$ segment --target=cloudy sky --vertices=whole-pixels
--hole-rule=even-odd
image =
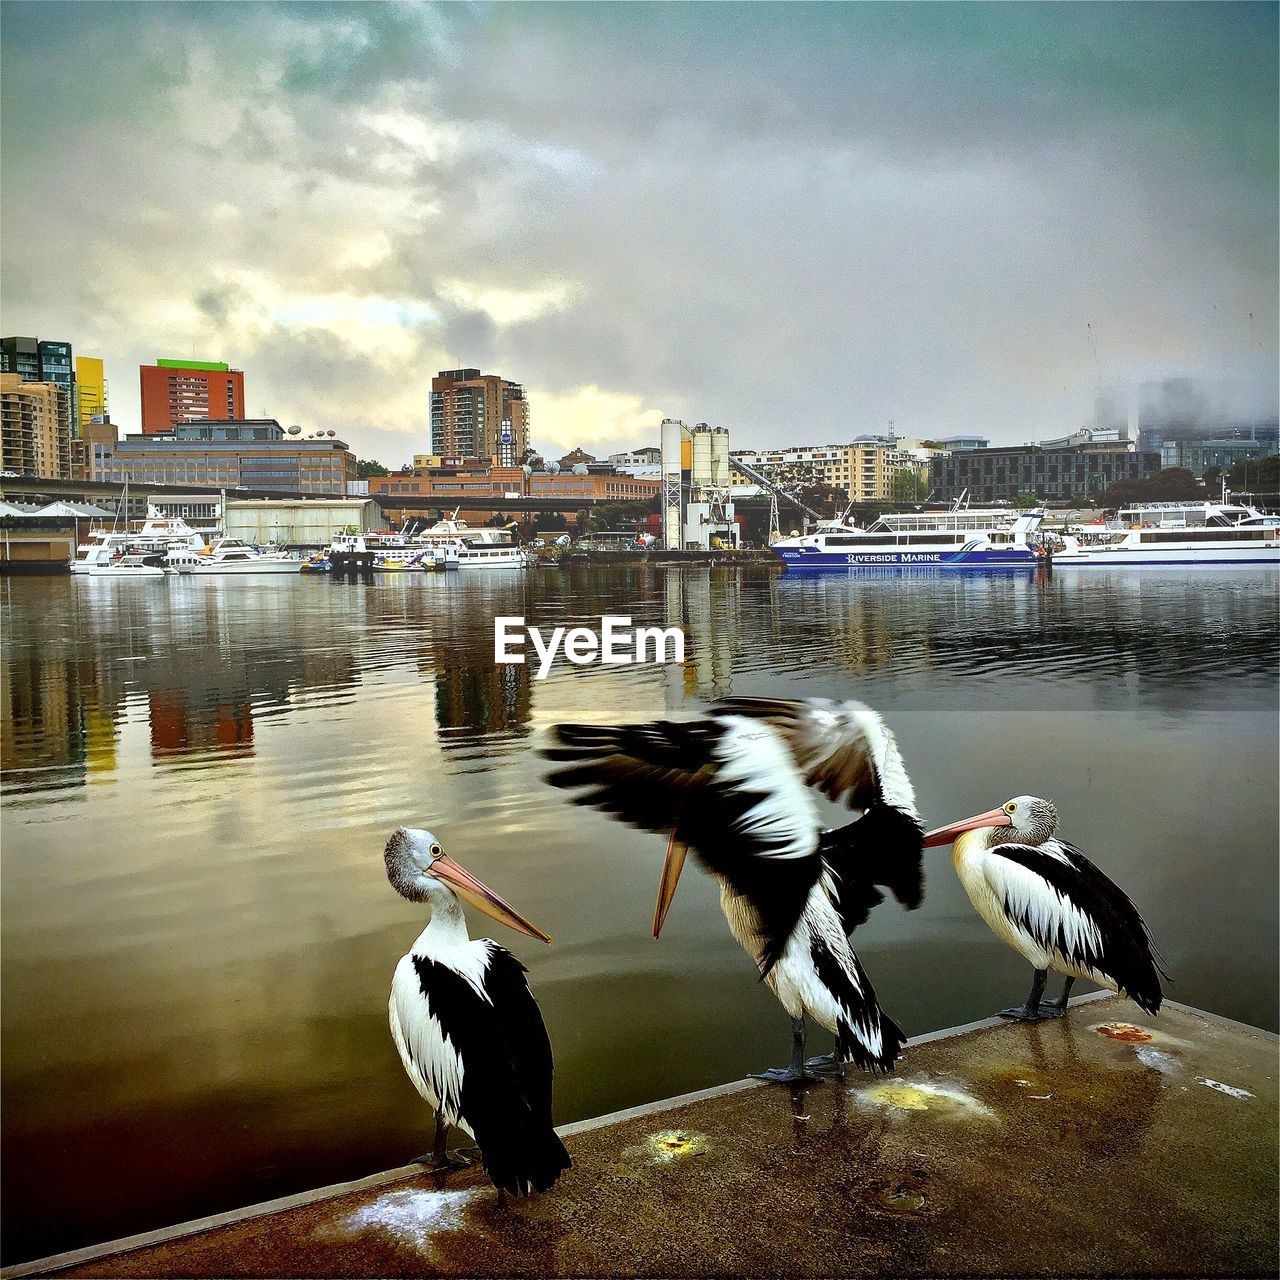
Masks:
[[[1089,421],[1098,385],[1195,375],[1240,408],[1275,412],[1277,377],[1277,10],[1275,5],[572,5],[3,3],[3,332],[57,337],[107,361],[113,418],[138,429],[137,364],[174,355],[226,360],[246,371],[248,412],[338,431],[362,453],[396,464],[425,449],[429,379],[438,368],[475,364],[526,384],[537,445],[605,450],[654,442],[662,415],[730,426],[735,446],[836,441],[895,423],[901,435],[982,431],[1003,442],[1053,435]]]

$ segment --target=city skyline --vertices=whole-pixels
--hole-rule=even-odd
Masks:
[[[1188,375],[1239,413],[1276,414],[1276,9],[1275,5],[1053,6],[690,6],[80,5],[4,3],[4,332],[63,334],[81,355],[106,359],[113,418],[140,430],[135,369],[157,353],[227,361],[251,378],[248,412],[338,432],[359,453],[394,465],[424,448],[432,377],[443,368],[478,366],[525,385],[533,444],[549,454],[580,445],[597,455],[654,441],[664,415],[729,425],[741,447],[848,439],[895,425],[906,436],[978,432],[1001,444],[1067,433],[1091,419],[1098,388]]]

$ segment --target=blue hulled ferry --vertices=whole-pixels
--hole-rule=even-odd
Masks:
[[[848,509],[841,517],[819,524],[813,532],[776,540],[770,549],[791,568],[852,570],[896,568],[966,570],[1033,568],[1045,555],[1040,526],[1045,514],[1043,510],[1015,511],[1010,509],[966,510],[882,515],[864,530],[851,522]]]

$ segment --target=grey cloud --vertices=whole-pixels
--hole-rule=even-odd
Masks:
[[[498,356],[497,328],[492,320],[482,312],[456,307],[445,307],[445,321],[440,330],[439,343],[449,355],[447,363],[451,366],[462,367],[468,365],[490,368]]]
[[[476,363],[555,392],[586,384],[640,396],[646,407],[731,424],[744,443],[837,437],[885,425],[923,433],[973,429],[1012,439],[1069,429],[1088,416],[1098,375],[1084,326],[1092,324],[1108,379],[1231,373],[1250,400],[1274,405],[1276,302],[1274,9],[1188,6],[1024,7],[922,6],[431,6],[365,5],[37,6],[6,6],[5,132],[45,109],[43,151],[21,130],[5,156],[5,324],[97,342],[122,386],[161,339],[246,367],[251,402],[268,401],[280,418],[376,436],[394,404],[423,405],[435,368]],[[270,313],[277,299],[333,296],[416,304],[400,335],[411,355],[366,351],[361,334]],[[456,280],[481,288],[569,287],[567,307],[507,325],[450,297]],[[366,123],[379,110],[444,126],[461,141],[435,157]],[[119,64],[110,94],[98,84],[103,49]],[[190,331],[174,334],[166,305],[190,317]],[[77,245],[61,262],[50,245]]]
[[[200,312],[216,325],[224,324],[230,319],[232,290],[224,289],[219,290],[206,290],[196,296],[195,303]]]

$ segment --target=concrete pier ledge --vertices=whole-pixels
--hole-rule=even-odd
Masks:
[[[874,1078],[850,1070],[845,1084],[825,1083],[802,1092],[745,1081],[562,1128],[575,1165],[549,1195],[501,1206],[479,1170],[438,1178],[413,1167],[7,1270],[4,1275],[171,1277],[516,1276],[1274,1276],[1277,1262],[1277,1042],[1272,1035],[1168,1002],[1158,1019],[1113,996],[1086,996],[1061,1021],[1030,1024],[990,1021],[914,1039],[893,1077]]]

